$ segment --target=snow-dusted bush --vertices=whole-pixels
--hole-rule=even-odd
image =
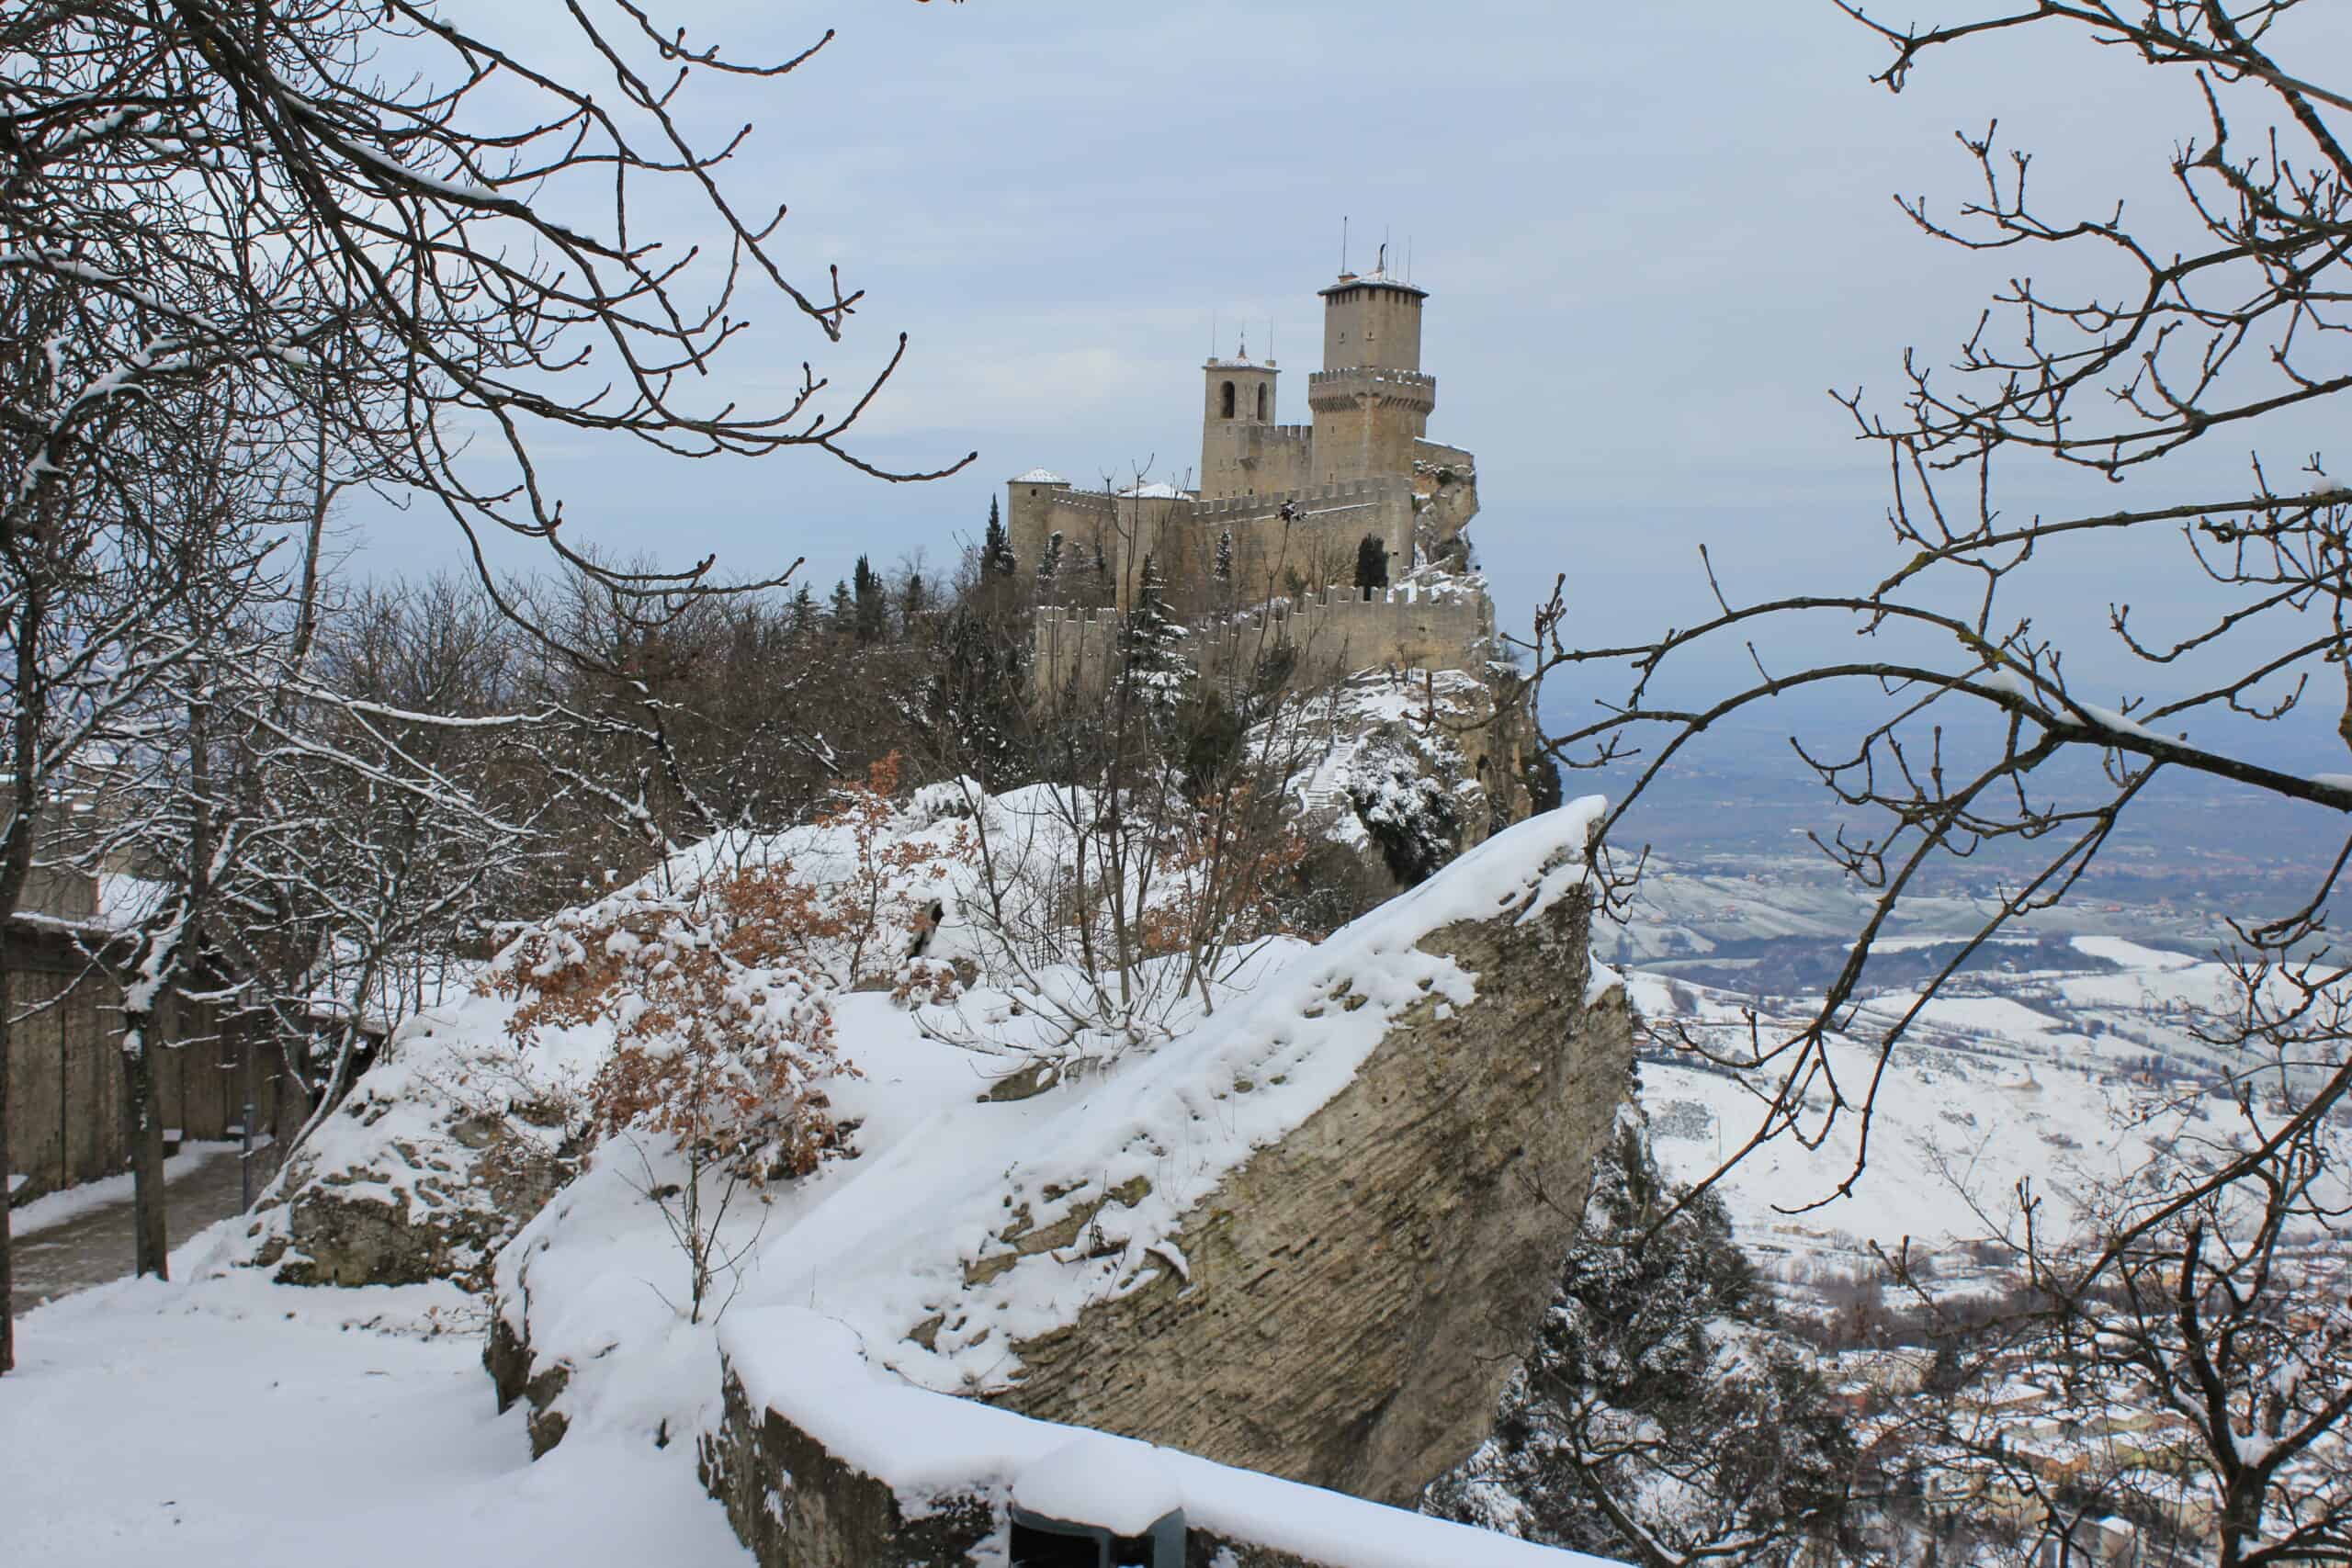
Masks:
[[[901,760],[895,752],[871,764],[865,779],[838,784],[805,829],[720,848],[719,858],[735,868],[711,884],[707,891],[727,931],[729,952],[745,962],[788,963],[836,991],[910,984],[906,962],[923,951],[974,856],[973,831],[950,786],[927,787],[904,805],[898,801]]]
[[[821,1084],[840,1071],[829,994],[796,964],[776,960],[775,939],[820,901],[786,866],[748,866],[715,874],[683,893],[664,895],[649,886],[535,926],[503,954],[492,983],[517,1004],[506,1023],[509,1035],[526,1044],[544,1030],[609,1029],[614,1045],[586,1090],[590,1126],[596,1140],[638,1139],[683,1160],[682,1180],[660,1181],[649,1148],[639,1149],[647,1196],[658,1201],[690,1264],[687,1316],[698,1322],[717,1273],[733,1260],[718,1249],[719,1225],[740,1194],[774,1179],[805,1175],[844,1143]]]
[[[954,915],[956,927],[933,954],[966,957],[978,978],[970,994],[921,1013],[934,1037],[1042,1069],[1043,1077],[1159,1045],[1198,1016],[1214,1013],[1267,944],[1283,937],[1319,937],[1299,873],[1310,848],[1282,797],[1242,780],[1193,797],[1167,777],[1124,789],[1041,785],[971,801],[975,852]]]

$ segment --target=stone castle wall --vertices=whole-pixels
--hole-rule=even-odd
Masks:
[[[1313,427],[1216,420],[1205,424],[1199,491],[1205,500],[1278,495],[1306,489],[1313,482]]]
[[[1493,630],[1491,603],[1483,592],[1460,591],[1435,595],[1410,582],[1368,598],[1337,590],[1297,601],[1288,600],[1191,628],[1183,651],[1204,679],[1227,687],[1246,683],[1261,658],[1284,646],[1296,651],[1300,671],[1345,673],[1385,666],[1481,672]],[[1046,694],[1096,694],[1107,689],[1116,668],[1120,614],[1105,611],[1039,611],[1035,627],[1033,679]]]
[[[1238,604],[1351,581],[1361,542],[1367,535],[1380,538],[1393,576],[1401,576],[1412,564],[1415,493],[1410,479],[1386,476],[1278,494],[1208,499],[1114,496],[1062,486],[1016,485],[1009,536],[1021,570],[1033,572],[1057,533],[1062,536],[1063,584],[1039,584],[1045,603],[1103,596],[1122,610],[1132,604],[1140,587],[1142,559],[1155,556],[1172,611],[1188,619]],[[1216,573],[1221,544],[1231,537],[1231,575],[1221,581]],[[1098,547],[1107,566],[1107,585],[1091,577]],[[1280,512],[1287,502],[1295,513],[1286,522]]]
[[[1360,544],[1367,535],[1381,539],[1392,576],[1402,577],[1411,564],[1415,497],[1408,480],[1378,477],[1299,490],[1291,495],[1243,497],[1199,503],[1188,510],[1161,545],[1172,604],[1185,617],[1216,611],[1233,603],[1252,603],[1352,581]],[[1216,557],[1227,534],[1232,537],[1230,581],[1216,577]],[[1286,523],[1280,514],[1286,500],[1295,514]]]
[[[1325,484],[1364,475],[1409,472],[1414,445],[1425,437],[1428,418],[1435,404],[1435,378],[1417,372],[1396,369],[1357,367],[1317,372],[1309,377],[1310,402],[1314,416],[1313,478]]]
[[[1170,573],[1173,557],[1183,554],[1183,541],[1170,534],[1170,520],[1190,513],[1195,503],[1185,498],[1114,496],[1101,491],[1082,491],[1068,486],[1015,484],[1006,528],[1020,572],[1034,574],[1055,534],[1062,536],[1062,570],[1074,577],[1095,572],[1096,551],[1101,551],[1113,604],[1128,605],[1140,587],[1142,563],[1147,556],[1159,557],[1164,573]]]

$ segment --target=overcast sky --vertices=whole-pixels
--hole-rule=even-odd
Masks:
[[[1196,0],[1156,6],[1114,0],[838,0],[827,6],[673,0],[661,9],[741,53],[786,53],[836,25],[836,42],[784,83],[729,85],[711,118],[758,123],[737,187],[793,208],[782,252],[808,277],[833,261],[869,299],[838,349],[771,309],[735,370],[752,391],[793,376],[802,356],[847,383],[910,333],[913,350],[853,445],[876,463],[928,467],[978,449],[969,470],[929,486],[884,486],[811,453],[724,467],[557,446],[548,468],[580,531],[617,550],[680,557],[709,549],[747,576],[805,554],[820,592],[863,550],[883,564],[920,549],[939,562],[978,530],[1004,479],[1041,463],[1083,483],[1148,459],[1170,476],[1197,461],[1200,360],[1242,330],[1285,366],[1280,418],[1300,422],[1320,342],[1318,289],[1338,271],[1343,214],[1362,266],[1385,235],[1428,291],[1424,365],[1440,381],[1431,436],[1477,452],[1485,512],[1473,529],[1508,625],[1563,570],[1585,635],[1609,640],[1699,614],[1698,541],[1758,590],[1862,561],[1883,540],[1883,475],[1827,389],[1893,389],[1906,344],[1946,355],[2018,257],[1965,255],[1921,236],[1892,204],[1900,191],[1951,208],[1970,194],[1973,170],[1952,133],[1998,117],[2005,140],[2036,151],[2035,183],[2052,206],[2166,205],[2165,157],[2199,123],[2192,85],[2047,28],[1947,52],[1898,97],[1869,83],[1883,48],[1824,0],[1655,0],[1613,6],[1540,0]],[[2066,607],[2177,594],[2180,576],[2090,558],[2051,563]],[[433,522],[361,515],[373,565],[454,560]],[[2136,481],[2124,501],[2234,479],[2244,446],[2199,458],[2197,472]],[[2344,78],[2348,21],[2338,16],[2297,55],[2322,80]],[[2021,475],[2017,509],[2061,495]]]

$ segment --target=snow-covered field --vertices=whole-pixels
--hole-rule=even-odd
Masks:
[[[1923,1008],[1882,1081],[1862,1172],[1850,1194],[1836,1194],[1860,1153],[1860,1122],[1848,1113],[1817,1149],[1786,1137],[1765,1144],[1734,1168],[1721,1186],[1744,1242],[1782,1278],[1802,1278],[1809,1262],[1838,1268],[1867,1263],[1870,1244],[1941,1248],[1994,1235],[2013,1220],[2021,1180],[2046,1204],[2041,1223],[2064,1222],[2091,1189],[2119,1179],[2186,1135],[2227,1140],[2240,1119],[2231,1098],[2203,1086],[2221,1077],[2222,1055],[2192,1033],[2195,1017],[2233,994],[2222,966],[2099,935],[2072,939],[2080,967],[1963,975]],[[1679,1180],[1710,1175],[1757,1127],[1764,1103],[1738,1078],[1654,1051],[1643,1061],[1643,1095],[1661,1162]],[[1634,1001],[1650,1019],[1679,1021],[1727,1051],[1740,1048],[1751,998],[1638,970],[1628,979]],[[1839,1083],[1855,1096],[1869,1083],[1875,1058],[1861,1043],[1918,1003],[1917,992],[1893,987],[1860,1001],[1855,1039],[1833,1038],[1827,1057]],[[1766,1039],[1803,1022],[1803,998],[1766,1000]]]
[[[79,1568],[168,1562],[266,1568],[416,1568],[417,1563],[740,1568],[752,1562],[696,1481],[689,1444],[663,1450],[592,1433],[532,1465],[521,1410],[498,1417],[480,1359],[481,1308],[448,1286],[341,1292],[272,1285],[252,1269],[186,1284],[122,1281],[40,1308],[17,1321],[19,1366],[0,1387],[0,1563]],[[175,1276],[198,1276],[236,1221],[186,1245],[174,1258]]]

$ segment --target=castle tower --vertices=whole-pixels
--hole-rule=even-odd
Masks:
[[[1310,377],[1309,402],[1313,416],[1313,483],[1327,484],[1362,478],[1411,474],[1414,443],[1426,435],[1428,419],[1435,405],[1435,381],[1420,371],[1422,309],[1426,292],[1388,276],[1384,267],[1368,276],[1346,274],[1320,293],[1326,303],[1324,368]]]
[[[1265,430],[1274,417],[1277,371],[1272,360],[1259,362],[1246,357],[1246,344],[1235,358],[1211,357],[1205,364],[1202,458],[1196,488],[1205,500],[1256,494],[1260,489],[1254,461]]]

